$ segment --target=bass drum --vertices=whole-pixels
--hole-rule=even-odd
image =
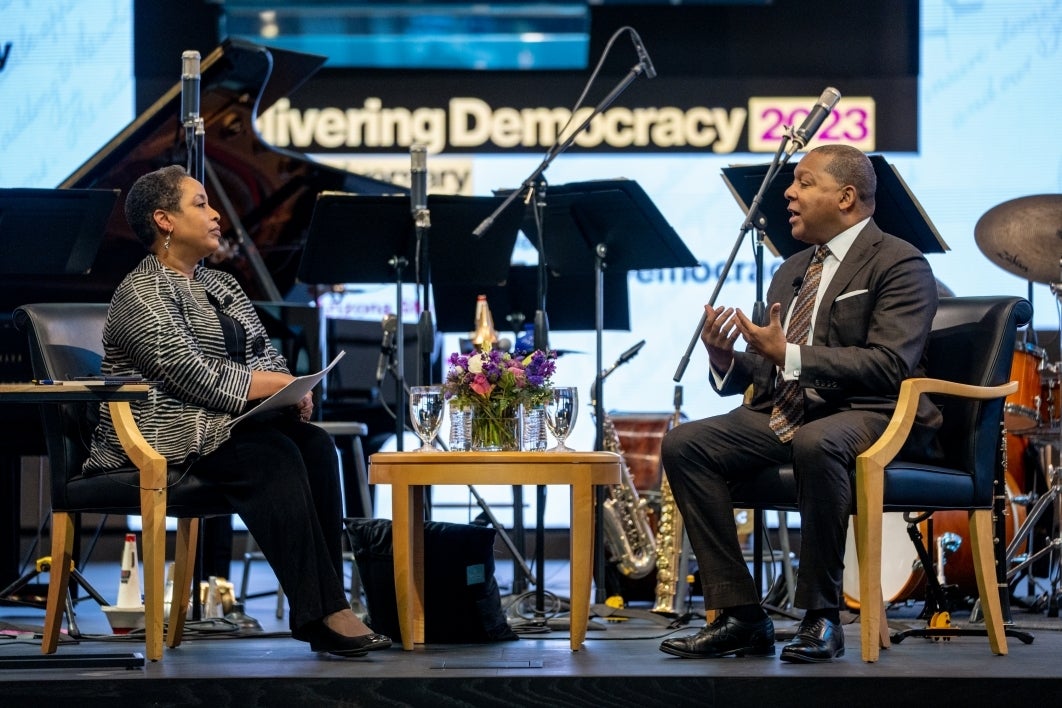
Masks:
[[[887,513],[883,515],[882,534],[882,595],[887,604],[901,602],[912,599],[925,599],[925,577],[917,553],[907,532],[907,525],[901,513]],[[934,539],[951,532],[960,538],[959,548],[946,556],[944,567],[944,584],[957,586],[964,595],[977,596],[977,590],[969,539],[968,514],[964,511],[938,511],[931,516]],[[854,535],[854,523],[850,522],[844,560],[843,587],[845,604],[853,611],[859,610],[859,571]],[[1009,472],[1007,478],[1008,512],[1006,516],[1006,539],[1008,544],[1026,517],[1026,509],[1012,500],[1019,490]],[[918,524],[924,542],[930,542],[928,530],[929,519]],[[935,547],[929,549],[929,556],[937,561],[938,552]]]

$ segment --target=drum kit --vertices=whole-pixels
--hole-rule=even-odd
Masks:
[[[1009,582],[1024,573],[1035,587],[1033,564],[1046,559],[1048,591],[1043,595],[1049,616],[1057,617],[1062,556],[1062,472],[1056,453],[1062,448],[1062,361],[1052,359],[1047,350],[1039,346],[1034,328],[1031,324],[1015,347],[1010,378],[1019,382],[1019,391],[1006,398],[1004,411],[1007,445],[1007,494],[1014,519],[1008,519],[1006,558],[1007,577]],[[975,240],[981,250],[995,265],[1030,282],[1030,299],[1032,283],[1046,284],[1059,303],[1059,341],[1062,341],[1062,194],[1043,194],[1013,199],[992,207],[975,224]]]
[[[1062,361],[1052,359],[1038,343],[1032,325],[1019,336],[1013,358],[1011,379],[1020,382],[1018,391],[1005,399],[1004,420],[1006,431],[1007,464],[1005,476],[1006,501],[1000,505],[1005,516],[1007,580],[1012,586],[1026,577],[1033,597],[1030,609],[1046,609],[1048,616],[1057,617],[1062,569],[1062,468],[1056,455],[1062,448]],[[1037,195],[1005,201],[986,212],[975,225],[975,240],[980,250],[996,265],[1030,282],[1030,300],[1033,283],[1047,284],[1059,303],[1059,339],[1062,343],[1062,195]],[[918,525],[923,537],[933,539],[938,584],[969,598],[977,595],[965,512],[937,512]],[[882,589],[886,602],[895,603],[915,598],[925,589],[924,575],[908,536],[907,523],[894,515],[886,515],[883,526]],[[858,587],[853,538],[849,538],[845,567],[845,602],[858,608],[858,599],[851,590]],[[1035,589],[1044,578],[1049,588],[1045,591]]]

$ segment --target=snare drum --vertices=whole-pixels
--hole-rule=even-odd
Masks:
[[[1041,425],[1040,417],[1042,396],[1041,379],[1045,356],[1044,350],[1031,344],[1018,343],[1013,356],[1011,371],[1011,379],[1019,382],[1018,391],[1005,398],[1004,421],[1008,431],[1016,433],[1032,430]]]

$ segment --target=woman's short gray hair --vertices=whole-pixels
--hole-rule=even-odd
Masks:
[[[125,201],[124,212],[128,223],[141,243],[150,251],[160,233],[152,215],[158,209],[176,212],[181,211],[181,183],[188,175],[184,167],[177,165],[170,165],[146,174],[137,179],[129,190]]]

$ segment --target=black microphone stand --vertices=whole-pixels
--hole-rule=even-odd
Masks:
[[[426,205],[427,198],[425,194],[425,207],[412,210],[416,235],[417,278],[420,283],[422,307],[418,323],[418,342],[420,358],[419,382],[422,386],[432,384],[431,357],[434,351],[435,331],[430,302],[430,265],[429,252],[430,212]]]
[[[544,223],[546,182],[543,175],[555,158],[567,150],[592,120],[614,102],[622,92],[642,74],[653,76],[656,72],[649,72],[647,60],[640,59],[601,101],[583,121],[564,141],[550,149],[540,164],[523,182],[520,189],[511,191],[500,205],[473,232],[474,237],[481,237],[499,216],[520,196],[526,194],[525,204],[534,199],[534,212],[539,252],[537,306],[534,324],[534,347],[543,351],[549,351],[545,287],[547,280],[547,265],[544,246]],[[599,378],[595,383],[595,403],[597,414],[595,450],[600,450],[603,438],[602,403],[602,386]],[[598,296],[595,315],[597,344],[597,371],[602,372],[602,347],[603,307]],[[595,248],[595,291],[601,293],[603,289],[604,245]],[[538,522],[539,548],[543,546],[541,538],[543,522],[541,512],[545,502],[545,487],[540,484],[536,493],[540,510]],[[621,33],[631,28],[623,27],[616,31],[607,44],[603,55],[588,84],[592,83],[612,45]],[[604,489],[598,486],[595,493],[595,515],[599,517],[604,499]],[[536,591],[536,606],[539,612],[543,612],[543,588],[540,574]],[[595,524],[595,548],[601,548],[601,523],[598,517]],[[602,571],[600,575],[595,571],[598,598],[603,601]],[[595,565],[603,569],[603,561],[595,561]]]
[[[781,167],[789,161],[791,154],[786,148],[791,138],[791,128],[784,136],[756,195],[750,205],[733,247],[708,301],[708,306],[713,307],[741,246],[750,230],[754,228],[758,231],[754,249],[756,279],[756,301],[753,306],[752,319],[756,324],[763,325],[766,318],[766,306],[763,300],[764,292],[763,242],[766,220],[760,213],[760,206],[766,191],[772,183]],[[674,382],[680,382],[683,376],[706,321],[707,315],[703,313],[673,377]]]
[[[395,274],[397,330],[394,349],[396,360],[393,371],[395,380],[395,423],[396,451],[404,451],[404,441],[406,410],[405,380],[404,371],[404,349],[403,304],[402,271],[409,263],[403,255],[395,254],[387,262],[393,269]]]
[[[186,168],[187,174],[205,186],[205,123],[200,113],[200,55],[198,51],[189,50],[182,53],[181,118],[185,133],[185,142],[187,154]],[[203,578],[204,534],[200,534],[198,540],[197,557],[193,572],[192,616],[193,622],[202,619],[202,606],[200,589]]]
[[[599,340],[597,354],[597,373],[592,388],[594,399],[590,402],[594,412],[596,433],[595,450],[604,450],[604,420],[605,414],[603,400],[604,380],[619,367],[633,359],[644,345],[646,340],[642,340],[623,353],[608,369],[603,369],[601,362],[601,345]],[[608,491],[603,487],[598,485],[595,489],[595,503],[596,507],[594,531],[594,545],[593,574],[595,593],[594,602],[601,605],[606,599],[605,577],[606,565],[604,554],[604,532],[600,512],[604,507]],[[598,298],[598,309],[600,318],[600,298]],[[600,338],[601,329],[599,325],[597,332]]]
[[[534,340],[536,349],[548,350],[548,319],[546,315],[545,290],[547,265],[544,252],[543,231],[543,221],[546,204],[545,193],[546,183],[542,176],[554,159],[567,150],[593,119],[610,106],[627,87],[642,74],[646,73],[646,64],[640,60],[615,87],[610,91],[585,119],[562,143],[553,146],[536,169],[524,180],[520,188],[509,193],[502,203],[473,231],[473,235],[480,237],[490,228],[499,215],[505,211],[519,196],[526,195],[524,203],[530,203],[534,199],[535,217],[539,254],[539,273],[537,299],[538,309],[535,314],[535,325]],[[606,54],[619,34],[629,28],[623,27],[614,34],[605,50]]]

